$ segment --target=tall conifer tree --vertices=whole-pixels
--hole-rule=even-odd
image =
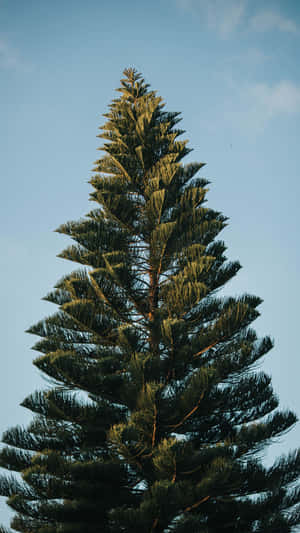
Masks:
[[[183,131],[177,128],[179,114],[165,111],[163,102],[134,69],[127,69],[116,99],[112,102],[101,133],[104,155],[96,164],[91,199],[99,205],[83,219],[63,225],[57,230],[75,241],[60,257],[80,263],[80,269],[63,278],[45,299],[59,305],[59,311],[31,328],[30,332],[42,337],[35,347],[42,354],[34,364],[55,383],[49,390],[33,394],[22,403],[37,415],[27,429],[14,428],[4,433],[1,466],[22,473],[22,481],[4,476],[0,482],[0,493],[9,497],[9,503],[16,512],[11,528],[23,532],[54,533],[62,532],[153,533],[289,533],[300,521],[298,504],[300,493],[295,485],[300,469],[300,455],[297,451],[281,457],[269,469],[263,466],[259,454],[276,437],[286,432],[297,421],[294,413],[280,411],[268,375],[257,371],[257,364],[273,345],[268,337],[259,340],[250,325],[258,315],[259,298],[246,294],[238,298],[225,297],[217,291],[239,271],[239,263],[226,261],[224,243],[216,238],[227,222],[223,215],[205,206],[208,181],[197,175],[203,163],[182,164],[182,159],[190,152],[186,141],[178,140]]]

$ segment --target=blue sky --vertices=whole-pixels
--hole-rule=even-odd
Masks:
[[[300,3],[295,1],[215,0],[154,0],[150,3],[141,1],[101,0],[0,0],[0,74],[1,218],[0,235],[2,252],[0,262],[2,303],[1,309],[2,341],[0,403],[0,432],[12,425],[27,423],[31,415],[18,405],[26,395],[46,385],[31,363],[36,354],[29,349],[35,340],[23,331],[44,316],[52,313],[56,308],[40,300],[61,276],[72,269],[72,264],[55,257],[69,241],[52,231],[61,223],[84,215],[91,207],[88,200],[90,171],[98,155],[97,130],[125,67],[135,66],[165,100],[168,109],[182,112],[182,125],[194,150],[186,159],[206,161],[203,175],[211,179],[209,205],[224,212],[230,219],[229,227],[223,232],[230,259],[239,259],[244,268],[225,290],[233,295],[249,292],[262,296],[261,316],[254,325],[260,334],[269,334],[275,339],[275,347],[266,358],[262,368],[271,373],[283,408],[290,407],[300,415],[298,378],[300,370],[298,339],[299,266],[300,260],[299,244],[300,92],[299,52],[300,48]],[[266,459],[270,461],[279,453],[299,445],[300,424],[272,448]],[[10,514],[0,498],[0,522],[7,523]]]

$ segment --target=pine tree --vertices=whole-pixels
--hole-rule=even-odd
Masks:
[[[7,445],[1,453],[1,466],[21,473],[23,481],[4,476],[0,483],[0,493],[9,496],[9,504],[17,513],[11,525],[16,531],[46,533],[70,532],[145,533],[289,533],[300,521],[299,490],[296,486],[300,468],[300,452],[296,451],[278,458],[269,469],[262,464],[260,454],[268,444],[291,428],[297,419],[292,412],[281,412],[268,375],[257,370],[258,361],[273,347],[270,338],[258,339],[250,324],[258,317],[259,298],[246,294],[238,298],[222,296],[220,289],[239,271],[240,263],[226,261],[224,243],[216,238],[227,223],[223,215],[205,206],[208,181],[198,175],[203,163],[182,164],[182,160],[190,151],[186,141],[178,140],[183,131],[177,128],[179,114],[165,111],[163,102],[134,69],[126,69],[118,95],[112,102],[101,133],[104,155],[96,164],[91,198],[98,205],[84,219],[62,225],[58,231],[71,237],[75,243],[60,255],[81,265],[80,269],[63,278],[45,299],[59,305],[59,311],[31,328],[30,332],[42,337],[34,348],[43,354],[34,363],[55,384],[48,390],[33,394],[22,403],[36,415],[28,429],[14,428],[5,433],[3,440]]]

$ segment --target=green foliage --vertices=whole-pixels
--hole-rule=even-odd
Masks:
[[[91,198],[98,206],[83,219],[63,224],[57,231],[70,237],[74,243],[59,255],[82,266],[64,277],[45,298],[59,307],[58,311],[30,328],[29,332],[41,337],[34,347],[40,354],[34,363],[52,382],[52,388],[32,394],[22,404],[36,415],[27,428],[14,427],[4,434],[0,466],[21,473],[21,480],[10,475],[0,478],[0,491],[16,514],[11,525],[14,531],[44,533],[95,532],[116,533],[186,533],[290,533],[300,521],[299,489],[295,488],[300,469],[300,453],[294,452],[279,458],[269,469],[263,466],[258,454],[278,436],[284,434],[297,420],[293,413],[280,410],[268,375],[257,371],[257,363],[273,346],[268,337],[259,340],[250,325],[257,318],[260,299],[248,294],[233,298],[216,294],[240,269],[239,263],[227,261],[224,243],[216,237],[226,225],[226,216],[205,206],[208,180],[197,175],[204,163],[183,164],[182,160],[190,151],[186,141],[178,140],[183,131],[177,128],[179,114],[165,111],[163,102],[134,69],[127,69],[116,99],[112,100],[101,134],[104,155],[95,164]]]

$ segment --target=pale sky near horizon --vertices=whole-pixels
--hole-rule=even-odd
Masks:
[[[130,66],[136,67],[165,100],[167,109],[182,112],[182,126],[194,150],[185,161],[200,160],[208,163],[201,173],[211,180],[208,205],[223,212],[231,220],[222,235],[228,247],[228,259],[239,260],[244,267],[226,289],[226,293],[236,295],[247,292],[261,296],[264,301],[260,308],[262,315],[253,325],[261,335],[268,334],[275,339],[275,348],[266,356],[262,368],[272,375],[274,388],[280,398],[282,408],[291,408],[300,416],[298,325],[300,252],[299,248],[300,88],[299,52],[300,48],[300,2],[289,0],[155,0],[151,2],[114,0],[107,2],[100,0],[0,0],[0,72],[1,230],[0,235],[2,252],[0,262],[2,302],[1,315],[0,433],[15,424],[27,424],[32,415],[18,405],[30,392],[47,386],[31,363],[38,354],[29,349],[36,339],[23,332],[32,324],[55,311],[55,306],[40,300],[63,274],[71,271],[75,265],[55,257],[70,241],[52,231],[63,222],[80,218],[90,209],[88,181],[100,141],[96,136],[124,68]],[[299,446],[300,423],[270,449],[266,461],[271,462],[278,454]],[[11,514],[0,497],[0,524],[7,524]]]

